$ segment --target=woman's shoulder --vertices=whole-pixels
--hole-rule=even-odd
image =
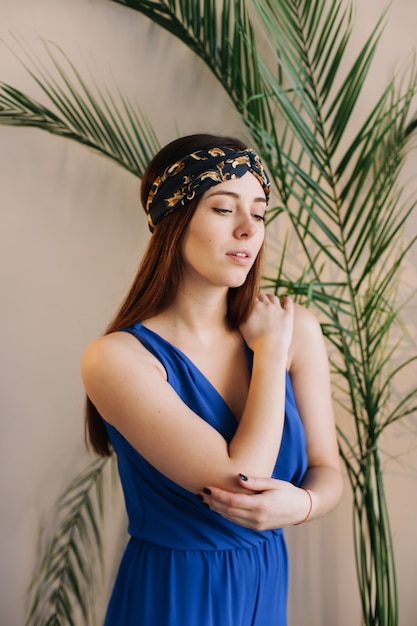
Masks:
[[[123,371],[127,372],[138,371],[144,367],[155,366],[160,366],[159,362],[135,336],[128,332],[122,331],[117,331],[99,337],[93,340],[85,349],[81,358],[81,371],[84,382],[88,382],[89,377],[94,377],[107,375],[117,371],[119,375]]]
[[[294,303],[294,328],[296,332],[301,332],[311,330],[319,331],[321,334],[321,330],[319,322],[315,314],[308,308],[304,305],[298,303]]]
[[[116,331],[97,337],[90,342],[85,349],[83,355],[87,357],[98,356],[104,357],[111,356],[119,352],[129,352],[135,349],[139,343],[139,342],[132,337],[131,334],[124,331]]]
[[[313,353],[317,349],[323,349],[324,343],[320,324],[315,314],[308,308],[295,302],[294,309],[294,321],[293,336],[290,349],[289,360],[289,367],[293,366],[301,359],[305,359],[309,352]]]

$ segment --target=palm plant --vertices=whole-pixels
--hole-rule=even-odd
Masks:
[[[41,556],[29,590],[30,602],[26,622],[26,626],[58,626],[62,624],[73,626],[81,621],[85,624],[95,623],[94,598],[101,579],[103,560],[103,550],[101,530],[104,514],[104,492],[109,490],[106,484],[106,469],[110,464],[108,459],[96,459],[74,478],[57,502],[54,518],[48,527],[44,529],[41,538]]]
[[[411,389],[397,402],[390,391],[398,378],[417,358],[413,353],[401,360],[395,347],[402,338],[398,302],[399,270],[416,237],[403,241],[404,227],[416,200],[406,200],[399,176],[416,123],[410,116],[410,108],[417,89],[417,77],[413,66],[386,86],[356,132],[352,121],[381,35],[383,15],[347,70],[346,52],[352,36],[352,4],[339,0],[254,0],[247,4],[238,0],[209,1],[181,0],[114,0],[141,13],[177,37],[203,59],[229,95],[270,172],[280,203],[269,211],[270,222],[285,212],[301,264],[294,268],[283,244],[275,274],[264,279],[269,288],[290,292],[306,304],[315,306],[321,316],[323,332],[329,341],[336,399],[350,417],[347,429],[339,428],[340,451],[353,493],[353,518],[356,561],[364,624],[371,626],[398,626],[398,607],[394,558],[381,464],[380,438],[388,426],[416,410],[417,389]],[[55,53],[50,53],[56,77],[37,60],[24,63],[49,100],[49,106],[42,105],[10,86],[0,84],[0,123],[35,127],[79,141],[113,159],[139,177],[145,163],[156,148],[157,141],[144,116],[119,93],[116,101],[109,90],[92,92],[69,61],[57,62]]]

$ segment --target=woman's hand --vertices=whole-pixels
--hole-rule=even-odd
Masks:
[[[258,346],[267,346],[273,349],[279,348],[281,353],[284,351],[288,352],[291,342],[293,331],[294,309],[294,304],[291,298],[285,297],[280,301],[278,297],[273,294],[261,293],[257,298],[253,308],[248,318],[240,327],[240,331],[245,341],[254,352]]]
[[[256,478],[239,475],[236,479],[236,484],[247,492],[236,493],[213,487],[207,488],[199,494],[210,508],[226,519],[245,527],[260,531],[273,529],[302,522],[309,513],[310,505],[310,499],[305,490],[297,487],[288,482],[271,478]]]

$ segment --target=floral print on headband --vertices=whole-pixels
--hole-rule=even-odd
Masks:
[[[209,149],[200,150],[190,154],[166,168],[162,175],[157,178],[152,185],[145,208],[151,233],[157,223],[209,189],[213,186],[234,178],[240,178],[249,171],[256,177],[261,184],[268,203],[270,192],[270,182],[267,174],[258,155],[249,149],[242,151],[226,148],[214,147]]]

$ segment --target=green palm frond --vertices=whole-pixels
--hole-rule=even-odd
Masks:
[[[95,623],[94,602],[97,585],[103,573],[102,531],[104,504],[104,490],[108,491],[106,469],[112,464],[112,460],[99,458],[93,461],[78,475],[73,479],[56,504],[53,525],[47,529],[46,541],[42,542],[39,563],[29,591],[29,605],[25,626],[76,626],[81,623],[87,626]]]
[[[87,84],[93,81],[83,78],[61,49],[45,40],[41,40],[47,56],[48,66],[30,48],[20,45],[21,55],[15,55],[47,98],[48,106],[44,105],[10,85],[0,82],[0,125],[27,127],[34,127],[62,137],[66,137],[89,147],[116,162],[136,176],[141,177],[148,162],[159,148],[159,143],[149,122],[137,106],[133,104],[116,89],[100,88],[93,82],[93,89]]]
[[[345,253],[352,249],[348,259],[353,264],[347,268],[350,272],[360,257],[361,241],[368,240],[362,233],[364,224],[371,227],[374,220],[368,221],[370,210],[376,212],[375,199],[384,201],[384,186],[376,187],[381,180],[386,180],[387,163],[399,155],[404,146],[404,114],[408,109],[415,90],[415,75],[410,76],[410,86],[402,98],[396,102],[397,110],[388,105],[393,94],[394,82],[385,90],[363,126],[349,143],[341,141],[347,134],[352,135],[352,118],[357,100],[365,81],[380,33],[380,24],[373,31],[343,81],[339,73],[333,74],[338,68],[349,40],[350,24],[341,2],[331,2],[326,10],[332,17],[330,28],[328,18],[324,19],[322,33],[314,21],[314,37],[319,48],[326,37],[334,42],[340,41],[319,68],[315,62],[320,56],[313,46],[306,50],[305,41],[311,41],[310,24],[303,30],[303,7],[310,7],[311,16],[323,11],[323,2],[317,1],[297,3],[298,15],[294,16],[295,8],[289,17],[281,5],[286,3],[255,2],[260,8],[271,47],[275,50],[276,62],[286,68],[278,75],[262,64],[263,79],[286,121],[285,137],[280,138],[280,155],[287,154],[287,179],[279,181],[284,201],[295,228],[303,242],[307,258],[310,254],[310,242],[313,250],[325,234],[325,243],[320,250],[342,269],[346,269]],[[374,188],[368,191],[369,198],[365,200],[365,210],[358,211],[358,202],[370,184],[371,174],[375,177]],[[343,84],[334,94],[330,87],[335,81],[335,75]],[[299,56],[288,59],[289,51],[296,46]],[[377,161],[381,164],[379,173],[374,171]],[[388,138],[390,134],[396,136],[389,146]],[[348,232],[348,225],[352,225],[352,215],[355,228]],[[393,151],[387,161],[387,149]],[[348,245],[343,245],[347,235],[349,240]],[[334,18],[340,14],[340,21]],[[332,55],[337,56],[337,64]],[[342,29],[343,20],[347,22]]]
[[[271,145],[271,138],[275,133],[275,120],[268,101],[264,96],[265,91],[258,65],[259,57],[257,53],[256,30],[249,15],[248,4],[239,0],[224,0],[221,4],[215,0],[112,0],[118,3],[140,12],[182,41],[206,64],[223,86],[246,125],[251,129],[255,142],[265,142],[266,146]],[[256,130],[260,120],[264,129],[269,128],[269,136],[256,137]]]

